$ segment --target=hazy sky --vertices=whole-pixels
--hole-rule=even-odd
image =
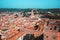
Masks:
[[[60,0],[0,0],[0,8],[60,8]]]

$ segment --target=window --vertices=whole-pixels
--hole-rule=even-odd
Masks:
[[[52,30],[52,28],[49,29]]]
[[[55,37],[52,38],[55,39]]]
[[[3,35],[0,35],[0,40],[2,40],[1,37]]]
[[[58,32],[60,32],[60,24],[58,27]]]
[[[48,38],[48,36],[45,37]]]
[[[20,32],[20,29],[17,30]]]
[[[58,32],[60,32],[60,28],[59,27]]]
[[[54,30],[56,30],[57,26],[56,27],[55,25]]]

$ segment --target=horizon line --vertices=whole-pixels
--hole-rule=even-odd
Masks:
[[[60,9],[60,8],[0,8],[1,9]]]

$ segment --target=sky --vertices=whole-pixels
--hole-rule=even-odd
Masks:
[[[0,8],[60,8],[60,0],[0,0]]]

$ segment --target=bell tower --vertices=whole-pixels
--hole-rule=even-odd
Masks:
[[[31,18],[34,18],[34,11],[32,9],[31,14]]]

